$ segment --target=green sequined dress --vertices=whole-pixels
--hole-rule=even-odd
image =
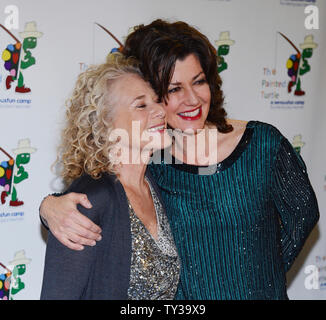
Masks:
[[[160,188],[173,235],[182,265],[179,285],[176,299],[287,299],[286,274],[300,251],[307,237],[319,219],[319,212],[316,197],[309,181],[305,165],[300,155],[296,153],[287,139],[274,127],[268,124],[256,121],[250,121],[239,144],[229,157],[215,166],[204,168],[204,175],[201,167],[184,164],[167,164],[162,160],[162,164],[150,164],[150,169]]]

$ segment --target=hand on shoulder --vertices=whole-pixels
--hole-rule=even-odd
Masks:
[[[57,197],[53,196],[49,196],[43,200],[40,209],[40,214],[46,221],[53,235],[64,245],[73,250],[82,250],[84,245],[95,245],[96,241],[100,240],[100,235],[101,229],[89,219],[87,218],[77,210],[77,204],[80,204],[87,208],[91,207],[86,195],[78,193],[71,192],[67,194]]]

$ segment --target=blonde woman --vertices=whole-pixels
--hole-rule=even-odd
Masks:
[[[177,288],[180,268],[179,260],[157,187],[146,167],[152,152],[171,143],[166,131],[165,111],[148,83],[144,81],[138,68],[133,60],[126,60],[119,54],[114,54],[102,65],[92,67],[80,75],[68,105],[66,126],[63,131],[60,158],[62,165],[62,178],[71,185],[66,192],[81,192],[87,195],[94,205],[89,209],[79,208],[83,214],[102,227],[102,240],[100,244],[78,252],[68,249],[57,240],[53,234],[49,233],[47,246],[41,299],[173,299]],[[148,143],[147,139],[132,139],[132,127],[136,124],[142,137],[152,137],[152,143]],[[133,162],[129,161],[131,154]],[[126,155],[123,160],[122,154]]]

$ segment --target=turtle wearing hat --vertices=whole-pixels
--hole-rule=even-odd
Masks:
[[[301,77],[312,69],[311,68],[307,60],[313,56],[313,50],[317,48],[318,44],[314,42],[314,38],[313,35],[307,35],[304,40],[304,42],[300,44],[300,48],[302,49],[302,53],[290,42],[297,52],[297,54],[294,54],[288,59],[287,64],[288,74],[291,79],[288,84],[288,90],[289,94],[292,90],[292,86],[297,85],[295,90],[294,95],[301,96],[305,95],[305,91],[301,90]]]
[[[220,35],[219,40],[215,41],[216,46],[218,47],[217,51],[218,63],[218,72],[220,73],[228,68],[228,65],[223,56],[224,56],[228,55],[230,50],[230,46],[234,45],[235,41],[230,39],[230,33],[227,31],[223,32],[221,32]]]
[[[302,141],[302,135],[298,135],[294,136],[293,140],[292,145],[296,152],[299,154],[301,153],[301,151],[302,147],[306,144]]]
[[[26,69],[35,64],[36,60],[32,55],[31,50],[36,48],[37,44],[37,39],[41,37],[43,33],[38,31],[37,28],[36,22],[26,22],[24,31],[19,33],[20,36],[23,40],[22,44],[13,34],[11,34],[5,27],[1,25],[3,29],[4,29],[17,41],[15,45],[9,44],[2,54],[2,58],[5,62],[5,68],[9,71],[10,75],[6,79],[6,88],[10,89],[12,82],[18,79],[18,82],[15,91],[21,93],[26,93],[32,90],[29,88],[25,87],[23,74],[22,70]]]
[[[26,265],[30,263],[31,259],[26,258],[24,250],[19,250],[21,251],[16,252],[13,260],[9,262],[9,265],[13,267],[11,283],[10,296],[17,294],[20,291],[25,288],[25,284],[21,281],[20,275],[21,277],[26,271]]]
[[[16,184],[17,184],[28,178],[28,174],[25,170],[23,165],[24,165],[30,162],[30,157],[31,153],[33,153],[38,149],[31,147],[29,139],[23,139],[18,141],[18,147],[15,149],[13,151],[16,156],[13,166],[14,166],[13,187],[12,186],[10,206],[20,206],[24,204],[24,202],[17,199],[17,195]],[[1,202],[4,203],[5,197],[2,192],[1,198]],[[7,197],[10,193],[10,191],[5,190]]]

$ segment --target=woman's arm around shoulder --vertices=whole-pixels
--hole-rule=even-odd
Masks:
[[[75,185],[71,185],[69,189],[61,195],[48,195],[42,202],[40,208],[40,214],[41,220],[44,226],[51,230],[52,234],[64,245],[73,250],[80,250],[84,249],[84,245],[91,246],[95,245],[97,241],[101,240],[101,228],[85,215],[80,212],[77,207],[78,204],[87,209],[91,208],[92,205],[88,198],[87,194],[78,192],[72,190],[83,190],[88,179],[86,175],[76,180]]]
[[[76,251],[70,249],[59,242],[53,234],[49,231],[46,253],[44,271],[43,283],[41,295],[41,299],[58,299],[62,300],[67,299],[81,299],[87,284],[92,266],[95,260],[96,250],[96,246],[87,246],[84,250]],[[74,192],[83,192],[92,200],[93,204],[92,208],[88,209],[81,207],[79,209],[82,214],[90,219],[97,224],[101,224],[101,216],[108,210],[106,201],[108,194],[105,183],[101,180],[94,180],[87,176],[83,176],[75,181],[68,190]]]

